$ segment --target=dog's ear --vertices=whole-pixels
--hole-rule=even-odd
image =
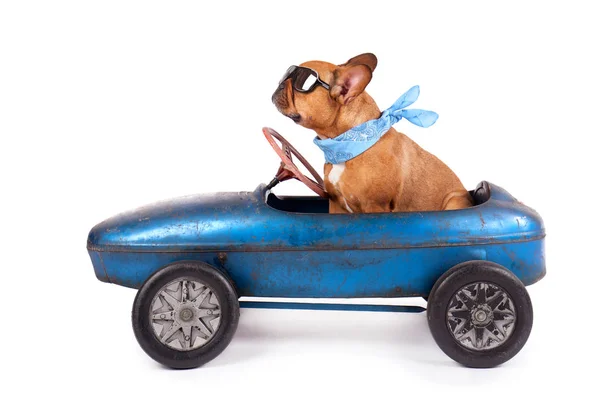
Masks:
[[[345,66],[364,65],[368,67],[373,73],[378,63],[377,57],[371,53],[365,53],[349,59],[346,63],[340,66]]]
[[[372,78],[372,74],[377,64],[377,58],[372,53],[365,53],[352,58],[337,68],[334,73],[334,81],[331,87],[330,92],[331,97],[339,103],[343,105],[347,104],[362,93]]]

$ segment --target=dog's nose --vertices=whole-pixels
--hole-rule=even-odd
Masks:
[[[272,102],[275,104],[277,100],[277,99],[284,88],[283,82],[282,84],[280,84],[273,94],[272,97]]]

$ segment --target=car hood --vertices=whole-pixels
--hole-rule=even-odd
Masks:
[[[234,243],[238,240],[244,242],[244,237],[236,239],[236,233],[241,233],[238,228],[241,224],[260,223],[261,219],[259,215],[260,191],[253,192],[241,192],[192,195],[158,202],[119,214],[100,223],[91,230],[88,236],[87,246],[89,250],[102,251],[130,251],[134,250],[149,251],[155,250],[168,251],[177,251],[182,248],[196,247],[201,242],[203,246],[220,245],[224,243]]]

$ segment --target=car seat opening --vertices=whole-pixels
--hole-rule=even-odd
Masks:
[[[269,191],[266,201],[267,205],[275,209],[282,211],[298,213],[312,213],[325,214],[329,213],[329,200],[325,198],[314,196],[279,196]],[[488,201],[491,195],[489,183],[483,181],[478,184],[474,190],[469,191],[474,201],[473,206],[478,206]]]

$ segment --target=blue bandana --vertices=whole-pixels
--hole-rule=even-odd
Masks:
[[[326,162],[333,164],[345,162],[359,155],[367,150],[371,147],[396,123],[403,118],[416,125],[422,127],[428,127],[434,124],[438,118],[438,114],[431,111],[416,109],[404,109],[412,104],[418,99],[420,93],[419,86],[414,86],[404,94],[389,108],[384,111],[379,119],[371,120],[352,128],[344,133],[332,139],[328,139],[320,140],[317,136],[313,141],[324,153]]]

